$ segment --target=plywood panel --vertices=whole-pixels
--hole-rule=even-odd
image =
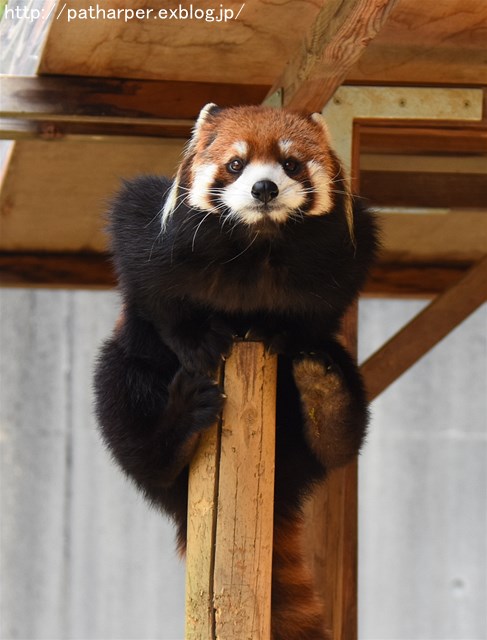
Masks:
[[[117,144],[84,142],[69,143],[36,141],[17,143],[7,170],[0,196],[0,228],[1,248],[8,250],[36,249],[48,251],[99,251],[105,248],[106,240],[103,230],[104,223],[102,215],[113,192],[117,189],[121,179],[144,173],[152,173],[172,175],[180,157],[183,142],[176,139],[150,143]]]

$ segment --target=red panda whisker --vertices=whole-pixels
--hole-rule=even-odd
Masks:
[[[205,221],[212,213],[210,210],[203,218],[196,227],[192,242],[192,252],[194,252],[196,237],[199,230],[202,225]]]
[[[258,230],[255,235],[251,241],[246,247],[246,248],[232,258],[228,260],[221,263],[219,264],[227,264],[231,262],[239,257],[248,251],[255,241],[259,235],[259,234]]]

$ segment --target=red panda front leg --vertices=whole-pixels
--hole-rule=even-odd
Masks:
[[[363,385],[357,368],[348,354],[335,342],[331,348],[332,354],[308,354],[299,359],[295,360],[293,368],[294,378],[300,394],[304,425],[304,435],[311,452],[326,470],[346,464],[358,454],[365,435],[368,415]]]

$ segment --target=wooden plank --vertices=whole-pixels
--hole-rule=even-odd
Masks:
[[[363,295],[370,297],[388,297],[399,298],[403,297],[430,298],[442,293],[455,284],[463,277],[471,266],[471,263],[438,264],[418,263],[409,264],[391,263],[380,263],[373,268],[364,288]]]
[[[385,263],[409,264],[422,263],[434,265],[477,262],[485,255],[487,243],[487,210],[470,211],[458,209],[447,213],[384,213],[378,215],[383,246],[380,259]]]
[[[104,230],[106,223],[103,215],[113,194],[120,188],[121,179],[146,173],[153,174],[172,175],[179,163],[184,140],[168,139],[154,144],[133,142],[124,153],[119,144],[101,142],[94,148],[91,142],[53,143],[49,141],[27,141],[16,144],[4,178],[0,195],[0,249],[5,251],[88,252],[102,252],[106,250],[107,238]]]
[[[434,0],[424,0],[419,4],[417,0],[401,0],[395,7],[383,29],[347,74],[347,83],[364,82],[370,84],[390,83],[401,84],[434,84],[448,86],[475,86],[487,84],[487,68],[485,64],[485,39],[487,28],[487,3],[476,0],[449,0],[445,3]]]
[[[137,0],[123,7],[145,11],[142,17],[135,19],[82,19],[79,14],[91,7],[102,10],[115,8],[87,0],[77,0],[76,4],[68,3],[65,10],[61,12],[64,2],[59,2],[39,66],[39,73],[108,77],[148,78],[188,82],[234,83],[237,71],[239,85],[260,84],[270,86],[281,70],[285,53],[296,49],[301,33],[310,27],[320,7],[314,0],[295,0],[291,3],[232,0],[212,5],[192,3],[148,3]],[[78,17],[71,18],[68,9],[75,10]],[[159,16],[159,10],[166,10],[166,20]],[[193,15],[183,13],[192,7]],[[177,14],[173,18],[167,10],[172,10]],[[194,16],[196,9],[200,12],[199,17]]]
[[[259,105],[268,90],[266,85],[223,83],[219,84],[209,83],[119,79],[114,78],[37,76],[33,77],[3,76],[0,80],[0,88],[2,96],[0,116],[7,118],[55,120],[67,122],[97,122],[122,124],[149,124],[158,120],[195,120],[202,106],[209,102],[215,102],[222,107],[233,106],[242,103]]]
[[[42,252],[34,253],[0,252],[0,286],[7,287],[87,288],[113,288],[116,284],[116,279],[108,253],[56,253]]]
[[[424,122],[398,121],[394,123],[386,123],[383,119],[375,122],[361,120],[356,122],[354,128],[359,129],[361,153],[400,153],[401,155],[422,153],[429,154],[435,153],[453,156],[460,154],[478,154],[485,155],[487,151],[487,128],[483,122],[470,123],[466,121],[448,125],[444,121],[435,125],[434,121]]]
[[[186,638],[210,639],[223,638],[270,638],[270,609],[272,561],[276,390],[277,358],[269,355],[260,343],[241,342],[235,344],[231,355],[225,364],[224,385],[227,398],[222,417],[221,437],[211,435],[205,440],[192,465],[190,475],[188,559],[187,566],[187,598],[188,608]]]
[[[199,447],[192,462],[188,493],[188,517],[186,563],[185,636],[186,640],[213,640],[215,630],[214,581],[216,534],[218,503],[219,475],[221,452],[221,429],[222,425],[221,421],[202,435]]]
[[[388,171],[360,170],[360,181],[361,185],[360,194],[376,206],[405,207],[423,207],[478,208],[485,207],[487,200],[487,174],[467,173],[438,173],[415,171]]]
[[[357,463],[353,462],[330,473],[325,483],[318,486],[306,506],[305,548],[307,552],[307,558],[324,605],[326,627],[331,630],[333,640],[352,640],[357,638],[357,561],[358,531],[357,474]],[[342,340],[352,354],[356,354],[357,340],[357,308],[355,304],[347,313],[342,325]]]
[[[397,0],[330,0],[323,3],[311,28],[302,38],[299,49],[293,53],[282,73],[271,89],[270,94],[281,88],[283,89],[283,106],[313,111],[321,110],[345,78],[350,68],[358,59],[369,42],[376,36]]]
[[[72,142],[108,142],[128,145],[132,143],[163,144],[163,138],[189,138],[194,122],[190,120],[156,120],[148,122],[131,119],[123,119],[119,122],[112,122],[96,121],[86,118],[81,122],[66,121],[51,117],[45,120],[37,117],[30,117],[26,120],[19,118],[0,118],[0,140],[13,140],[17,141],[40,140]]]
[[[108,254],[100,253],[32,253],[0,252],[0,287],[28,287],[110,289],[115,286],[116,280]],[[471,263],[437,264],[419,263],[413,264],[385,263],[374,266],[364,289],[364,294],[373,297],[431,297],[444,291],[460,280],[470,267]]]
[[[362,365],[361,369],[366,382],[369,399],[372,400],[397,379],[421,357],[441,340],[487,299],[487,256],[473,267],[469,271],[459,282],[437,298],[424,310],[410,322]]]

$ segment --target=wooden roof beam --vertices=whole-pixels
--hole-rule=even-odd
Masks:
[[[282,89],[284,107],[314,111],[320,111],[341,84],[370,41],[377,35],[397,0],[326,0],[311,28],[302,40],[298,50],[290,56],[290,60],[268,95]]]

